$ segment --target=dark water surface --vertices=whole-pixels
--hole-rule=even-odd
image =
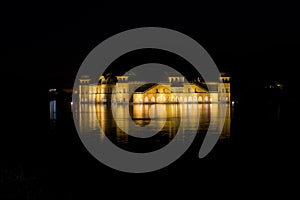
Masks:
[[[192,134],[197,134],[204,136],[210,124],[213,130],[220,129],[220,140],[230,139],[231,107],[229,104],[225,110],[221,110],[221,106],[227,106],[223,104],[166,104],[111,104],[113,105],[101,104],[94,105],[90,104],[80,104],[82,105],[73,104],[75,115],[79,122],[79,131],[85,133],[82,137],[87,138],[92,137],[101,144],[105,138],[105,134],[114,143],[118,146],[129,151],[138,152],[150,152],[161,148],[174,139],[176,143],[183,143],[193,139]],[[129,135],[132,126],[143,127],[136,132],[137,137],[133,137]],[[221,123],[219,119],[221,111],[225,112],[225,122],[222,130]],[[175,137],[179,129],[182,122],[182,131],[186,133],[180,137]],[[54,106],[53,102],[50,102],[50,110]],[[144,134],[154,134],[151,138]],[[52,117],[55,117],[55,112],[52,112]],[[133,126],[131,123],[133,120]]]
[[[73,121],[70,101],[58,98],[56,102],[27,100],[15,107],[20,111],[9,116],[16,123],[8,123],[9,129],[4,135],[2,132],[1,181],[2,194],[6,197],[48,198],[53,199],[61,197],[72,199],[76,197],[100,197],[107,194],[112,197],[121,195],[128,196],[131,191],[133,196],[137,196],[136,191],[142,191],[148,196],[157,197],[158,191],[170,197],[180,192],[199,195],[212,190],[231,195],[237,195],[239,190],[249,194],[256,194],[260,191],[266,192],[265,185],[280,189],[289,178],[295,179],[298,175],[296,162],[298,158],[295,127],[298,119],[292,111],[293,104],[288,102],[278,103],[266,102],[236,103],[228,108],[225,124],[221,137],[213,150],[203,159],[198,159],[198,154],[209,123],[216,115],[218,111],[218,104],[188,104],[182,105],[182,114],[180,120],[174,111],[180,105],[134,105],[129,109],[131,117],[137,126],[153,129],[157,126],[163,127],[159,135],[153,140],[142,143],[129,137],[123,131],[116,128],[106,105],[98,105],[94,106],[87,104],[77,107],[75,116],[81,119],[80,128],[88,132],[87,138],[97,136],[99,144],[103,135],[98,131],[99,126],[103,128],[111,140],[122,148],[132,151],[145,152],[160,148],[171,140],[176,132],[177,123],[181,120],[186,125],[186,129],[198,129],[197,136],[188,150],[177,161],[162,169],[154,172],[142,174],[132,174],[117,171],[106,166],[94,158],[86,149],[80,140]],[[125,127],[129,119],[122,118],[122,114],[129,106],[119,105],[115,108],[119,111],[115,119]],[[178,143],[190,139],[188,135],[178,139]],[[199,114],[201,121],[195,121],[194,114]],[[166,115],[166,123],[160,120]]]

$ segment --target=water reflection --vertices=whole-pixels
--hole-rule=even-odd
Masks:
[[[56,100],[51,100],[50,103],[49,107],[50,111],[50,120],[56,120]]]
[[[56,100],[54,99],[55,100],[50,100],[49,104],[50,122],[50,128],[53,129],[56,125],[57,116],[56,115],[56,108],[57,110],[56,104]]]
[[[79,118],[79,125],[80,131],[87,134],[83,136],[87,138],[89,137],[93,140],[97,140],[100,142],[107,139],[104,134],[114,143],[124,149],[136,152],[146,152],[161,148],[173,139],[177,132],[181,122],[184,131],[188,132],[192,130],[200,134],[205,134],[209,125],[215,129],[219,128],[219,122],[218,118],[222,115],[219,104],[135,104],[132,105],[128,104],[98,104],[94,105],[90,104],[79,104],[76,113]],[[150,130],[155,130],[159,127],[162,127],[155,136],[147,138],[139,138],[128,135],[125,131],[129,129],[130,120],[133,120],[136,126],[145,127]],[[230,136],[230,125],[231,119],[230,106],[228,106],[224,125],[220,139],[228,139]],[[183,142],[189,139],[189,135],[185,133],[183,137],[176,137],[177,142]],[[99,126],[103,130],[103,134],[100,130]],[[129,110],[130,116],[126,115]],[[139,134],[143,134],[142,130]]]

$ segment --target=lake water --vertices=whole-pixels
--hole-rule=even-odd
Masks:
[[[220,140],[230,140],[231,115],[232,109],[229,103],[226,107],[226,113],[219,113],[225,111],[221,109],[221,104],[109,104],[82,104],[78,105],[74,104],[73,107],[74,116],[78,123],[79,132],[84,133],[83,137],[98,141],[100,143],[106,139],[105,135],[115,144],[124,149],[135,152],[147,152],[159,149],[173,140],[178,143],[182,143],[186,141],[194,138],[192,134],[198,134],[204,136],[209,126],[213,129],[221,129]],[[50,118],[55,119],[55,102],[50,101]],[[184,134],[180,137],[175,137],[180,127]],[[219,118],[224,115],[225,119],[223,129],[222,127]],[[130,132],[133,128],[136,128],[134,137]],[[150,133],[152,135],[146,135]]]
[[[6,177],[17,177],[10,194],[20,194],[20,188],[26,191],[30,189],[37,194],[45,195],[62,196],[66,198],[70,196],[79,197],[102,195],[106,192],[110,195],[114,193],[119,194],[132,194],[131,191],[148,191],[144,194],[159,194],[155,191],[175,194],[190,191],[195,191],[200,195],[208,188],[221,189],[228,185],[225,191],[231,195],[240,189],[236,186],[244,186],[248,183],[254,183],[260,188],[265,189],[265,185],[278,186],[283,185],[276,180],[283,177],[294,177],[299,168],[298,159],[297,131],[295,129],[298,118],[294,117],[294,104],[272,104],[260,102],[238,103],[227,107],[225,122],[219,141],[211,152],[204,159],[199,159],[198,155],[201,143],[200,139],[205,135],[209,125],[213,128],[218,128],[218,118],[224,114],[219,112],[221,104],[148,104],[140,105],[116,104],[111,106],[103,104],[91,105],[92,104],[71,105],[69,101],[63,102],[58,99],[43,103],[47,109],[47,114],[42,111],[32,117],[24,117],[18,125],[10,126],[18,130],[15,134],[2,134],[8,136],[11,142],[6,142],[4,153],[9,152],[9,157],[5,158],[1,157],[1,166]],[[84,137],[102,143],[107,137],[114,143],[124,149],[135,152],[147,152],[164,147],[168,142],[173,141],[181,143],[193,138],[194,143],[178,160],[166,167],[157,171],[143,174],[125,173],[110,168],[100,162],[91,155],[82,143],[75,129],[71,107],[75,118],[79,123],[78,128],[85,133]],[[137,133],[137,137],[132,137],[125,132],[133,125],[141,128]],[[183,137],[175,137],[180,123],[186,133]],[[145,135],[143,128],[158,133],[152,136]],[[50,118],[50,131],[43,123],[45,118]],[[28,129],[27,124],[34,124],[35,129]],[[249,193],[253,192],[253,187],[247,187]],[[12,168],[14,161],[19,168]],[[197,134],[195,139],[189,134]],[[12,189],[11,185],[7,184],[6,188]],[[174,186],[180,188],[174,191]],[[27,133],[23,130],[32,130]],[[283,163],[287,168],[282,168]],[[191,189],[192,184],[196,189]],[[282,183],[288,183],[288,179]]]

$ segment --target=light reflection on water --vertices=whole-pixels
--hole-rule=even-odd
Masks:
[[[84,137],[96,138],[100,142],[106,138],[99,128],[100,127],[113,142],[123,147],[129,144],[136,145],[140,143],[144,138],[138,140],[130,139],[130,136],[116,125],[116,121],[126,129],[129,125],[129,121],[133,120],[136,125],[142,127],[146,127],[150,130],[154,130],[158,127],[163,127],[159,133],[154,137],[152,139],[152,146],[154,144],[161,147],[173,139],[177,132],[179,124],[183,122],[183,130],[186,131],[195,130],[199,133],[203,133],[207,130],[209,125],[213,128],[218,128],[219,119],[221,113],[220,104],[132,104],[114,104],[110,105],[104,104],[82,104],[74,109],[75,115],[79,120],[79,124],[80,132],[84,132],[86,134]],[[230,138],[230,134],[231,110],[228,104],[225,122],[220,139],[226,139]],[[183,138],[176,138],[177,142],[183,142],[189,138],[189,134],[185,134]],[[130,118],[126,117],[126,113],[129,108]],[[111,114],[113,109],[115,111],[115,115]],[[198,118],[200,122],[196,122]]]
[[[50,120],[56,120],[56,100],[52,100],[51,99],[49,108],[50,110]]]

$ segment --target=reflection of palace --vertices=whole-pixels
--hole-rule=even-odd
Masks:
[[[166,133],[166,136],[172,138],[177,132],[176,128],[181,122],[182,124],[183,131],[188,131],[195,130],[201,133],[202,132],[207,130],[210,125],[212,130],[216,130],[222,128],[222,133],[220,139],[230,138],[230,129],[231,117],[230,119],[231,111],[230,106],[227,106],[225,113],[221,106],[221,104],[184,104],[180,105],[176,104],[159,104],[161,105],[153,104],[133,104],[129,106],[129,111],[131,114],[131,118],[126,118],[126,113],[128,110],[128,105],[124,104],[114,104],[110,107],[106,104],[98,104],[94,105],[90,104],[74,104],[78,113],[80,132],[91,133],[84,136],[87,137],[91,137],[94,133],[98,138],[99,130],[99,125],[103,132],[109,134],[114,137],[117,142],[124,143],[128,143],[128,135],[116,126],[115,122],[117,121],[125,129],[129,127],[129,121],[133,120],[137,126],[147,126],[148,129],[154,129],[159,126],[164,125],[163,131]],[[220,118],[225,115],[225,119],[224,126],[222,126]],[[151,115],[151,122],[150,119],[150,111],[152,106],[153,108]],[[189,138],[187,133],[186,138],[181,138],[183,141]],[[115,117],[111,112],[113,109],[115,113]],[[105,136],[101,134],[100,136],[102,140]],[[162,121],[166,115],[166,121]],[[179,108],[181,112],[177,112]]]
[[[199,77],[198,80],[191,83],[187,82],[184,77],[178,75],[170,76],[168,77],[168,81],[159,83],[149,83],[134,81],[130,81],[130,76],[109,76],[107,77],[101,76],[98,83],[91,83],[91,79],[87,76],[80,77],[79,94],[79,103],[88,103],[94,100],[98,103],[105,103],[110,101],[113,103],[130,103],[128,102],[137,103],[176,103],[180,102],[187,103],[207,103],[230,102],[230,77],[225,74],[221,74],[220,78],[220,82],[214,82],[204,83]],[[210,86],[211,90],[209,93],[205,86],[205,85]],[[225,84],[220,84],[222,82]]]

